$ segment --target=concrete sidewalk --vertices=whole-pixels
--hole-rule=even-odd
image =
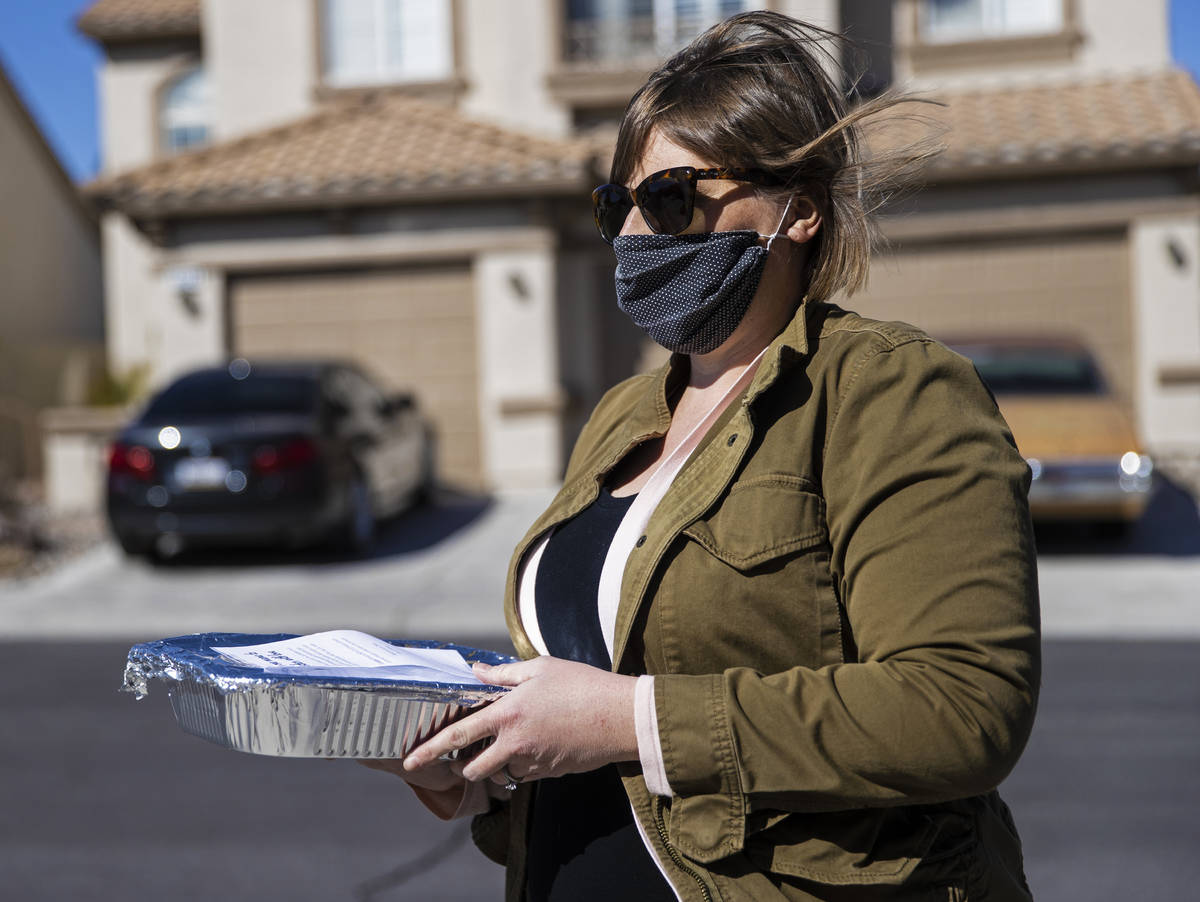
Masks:
[[[101,546],[51,573],[28,581],[0,583],[0,639],[149,639],[201,631],[306,633],[329,628],[355,628],[389,637],[453,639],[460,636],[504,635],[501,601],[510,550],[550,500],[550,492],[506,495],[490,500],[446,496],[436,507],[411,512],[384,531],[376,556],[363,562],[318,555],[215,554],[188,557],[163,567],[124,558],[113,545]],[[1200,638],[1200,556],[1128,555],[1045,554],[1039,561],[1044,630],[1049,638]]]

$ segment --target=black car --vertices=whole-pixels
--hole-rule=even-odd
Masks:
[[[107,511],[112,533],[127,553],[173,555],[185,546],[267,544],[295,547],[333,540],[351,551],[364,551],[372,542],[376,521],[398,512],[431,492],[434,480],[433,434],[410,395],[388,396],[355,366],[338,362],[249,362],[240,358],[223,367],[201,369],[184,374],[151,399],[143,412],[118,435],[110,450],[107,484]]]

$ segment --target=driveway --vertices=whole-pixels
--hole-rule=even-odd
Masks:
[[[167,566],[127,559],[108,543],[44,576],[21,582],[0,583],[0,639],[149,639],[202,631],[303,633],[334,628],[354,628],[389,637],[454,639],[461,636],[504,635],[501,598],[511,549],[551,498],[549,491],[499,495],[492,499],[446,494],[433,506],[413,511],[386,527],[373,557],[359,562],[321,553],[279,554],[236,552],[185,555]],[[1044,630],[1049,638],[1200,638],[1200,518],[1190,498],[1168,486],[1157,497],[1147,517],[1125,538],[1089,537],[1061,530],[1039,533],[1039,566]]]
[[[506,494],[493,499],[446,494],[434,505],[409,512],[385,527],[372,557],[353,561],[325,552],[295,553],[230,552],[185,554],[165,565],[126,557],[108,542],[47,575],[22,582],[0,583],[0,639],[148,639],[203,631],[304,633],[333,628],[353,628],[388,637],[425,638],[506,634],[501,608],[507,566],[512,547],[550,501],[551,492]]]

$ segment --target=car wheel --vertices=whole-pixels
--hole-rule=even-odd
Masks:
[[[1132,524],[1123,520],[1105,520],[1093,524],[1094,533],[1099,539],[1107,541],[1119,541],[1125,539],[1132,530]]]
[[[339,544],[343,550],[356,555],[365,554],[373,545],[376,533],[376,519],[372,504],[369,486],[364,477],[356,474],[349,484],[346,499],[346,516],[342,526]]]

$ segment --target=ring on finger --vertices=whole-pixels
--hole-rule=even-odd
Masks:
[[[500,773],[506,782],[504,784],[503,788],[511,793],[516,790],[518,785],[518,782],[514,776],[508,771],[507,767],[502,767]]]

